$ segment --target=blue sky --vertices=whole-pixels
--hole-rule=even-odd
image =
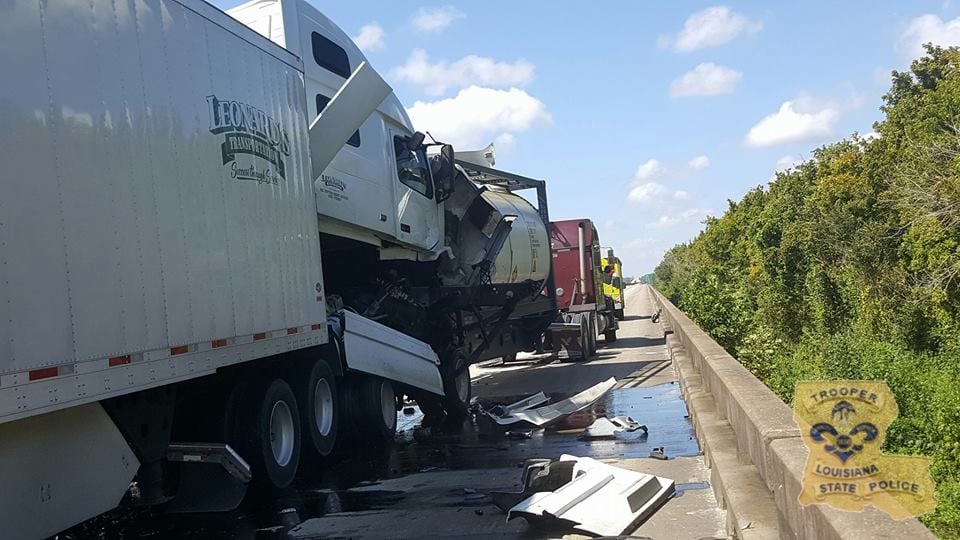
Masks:
[[[960,3],[940,1],[885,2],[879,1],[776,3],[651,2],[581,3],[488,1],[483,3],[331,2],[311,2],[358,41],[410,111],[416,127],[455,144],[460,149],[476,149],[496,139],[498,168],[547,180],[552,219],[588,217],[597,222],[603,244],[617,247],[627,276],[651,272],[667,248],[696,236],[705,215],[722,213],[729,199],[738,199],[753,186],[767,184],[776,169],[808,157],[811,149],[855,132],[871,133],[892,69],[906,69],[923,41],[960,45]],[[223,9],[240,3],[231,0],[214,2]]]

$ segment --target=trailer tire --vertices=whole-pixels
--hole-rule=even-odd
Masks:
[[[297,402],[293,391],[285,381],[279,378],[253,388],[246,396],[237,423],[241,454],[250,463],[254,483],[261,488],[283,489],[291,484],[298,470],[301,444],[301,426]]]
[[[338,434],[341,412],[341,405],[339,400],[337,379],[330,365],[322,359],[300,365],[294,372],[289,380],[301,410],[301,431],[303,438],[301,453],[306,461],[329,456],[333,451]]]
[[[616,342],[617,338],[617,333],[615,329],[614,330],[610,330],[605,332],[604,335],[606,343],[610,344]]]
[[[396,410],[396,395],[391,381],[378,377],[365,375],[358,375],[344,379],[341,394],[341,401],[344,421],[350,435],[343,433],[342,442],[356,450],[376,452],[389,447],[393,442],[397,427]]]

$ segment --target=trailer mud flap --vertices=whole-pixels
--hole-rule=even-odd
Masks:
[[[20,539],[45,538],[93,516],[111,509],[119,504],[140,464],[118,429],[99,403],[91,403],[0,425],[0,478],[2,482],[0,493],[0,521],[3,525],[2,536],[6,539]]]
[[[401,383],[439,395],[443,395],[443,387],[439,370],[439,358],[429,345],[391,328],[350,312],[345,312],[343,339],[345,360],[348,369],[370,374]]]

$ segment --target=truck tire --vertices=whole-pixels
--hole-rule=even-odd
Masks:
[[[610,344],[616,342],[617,338],[617,333],[615,329],[614,330],[610,330],[605,332],[604,335],[606,343]]]
[[[588,337],[589,335],[588,348],[588,357],[592,357],[596,355],[597,351],[598,320],[596,313],[591,313],[588,317],[589,324]]]
[[[378,452],[390,447],[394,439],[397,423],[396,397],[392,383],[384,378],[366,375],[359,375],[344,379],[341,391],[341,409],[343,413],[342,447],[349,447],[354,450]]]
[[[590,357],[590,340],[589,336],[591,331],[589,321],[587,316],[583,314],[575,314],[574,322],[578,322],[580,326],[579,338],[578,340],[581,351],[581,358],[587,361]]]
[[[250,463],[254,484],[261,488],[283,489],[291,484],[298,470],[301,444],[301,425],[296,398],[290,386],[283,379],[274,379],[265,384],[255,386],[244,397],[237,425],[239,438],[238,445],[242,457]]]
[[[443,384],[444,394],[442,402],[444,411],[449,419],[459,421],[466,416],[472,396],[472,386],[469,368],[466,364],[468,359],[466,353],[461,349],[456,349],[441,360],[440,372]]]
[[[319,359],[314,361],[303,363],[294,370],[289,379],[298,403],[301,407],[300,416],[303,439],[301,450],[304,463],[310,463],[320,458],[329,456],[333,450],[337,437],[341,414],[337,380],[331,367],[325,360]]]

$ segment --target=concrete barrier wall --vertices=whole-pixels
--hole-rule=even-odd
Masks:
[[[661,318],[667,333],[667,346],[677,370],[697,436],[711,469],[712,483],[718,498],[728,511],[728,532],[742,538],[848,539],[853,538],[935,538],[916,518],[898,521],[871,507],[863,512],[845,512],[820,504],[801,506],[798,501],[807,452],[790,409],[777,396],[660,293],[649,287],[661,311]]]

